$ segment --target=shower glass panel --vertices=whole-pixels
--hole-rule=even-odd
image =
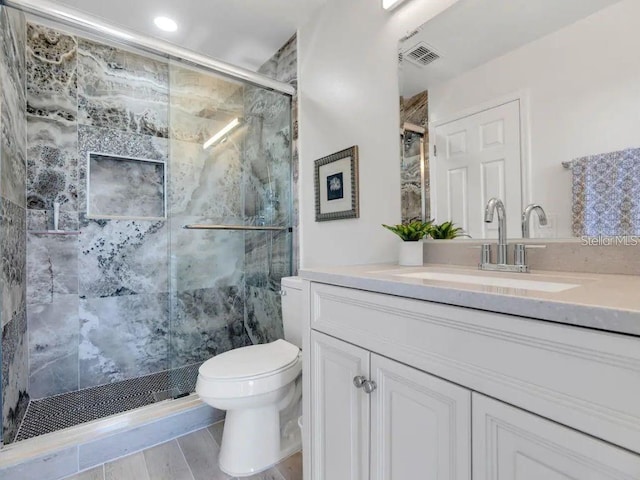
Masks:
[[[170,363],[174,396],[193,390],[193,376],[202,362],[230,349],[276,340],[283,337],[279,293],[279,280],[291,272],[291,236],[289,232],[291,195],[291,100],[289,96],[269,91],[175,62],[170,62],[170,128],[169,197],[171,262],[170,291]]]
[[[200,363],[232,348],[273,341],[283,336],[279,279],[291,273],[291,97],[97,36],[94,32],[74,30],[1,6],[0,62],[3,142],[0,146],[0,242],[5,270],[14,276],[0,276],[0,315],[2,320],[1,373],[2,440],[7,444],[193,392]]]

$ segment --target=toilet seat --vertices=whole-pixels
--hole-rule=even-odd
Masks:
[[[200,366],[196,391],[202,397],[207,397],[223,399],[259,395],[275,391],[291,383],[300,373],[302,369],[300,348],[283,340],[278,340],[268,344],[248,346],[226,352],[207,361]]]
[[[298,347],[284,340],[277,340],[267,344],[254,345],[231,350],[212,358],[204,363],[199,369],[199,374],[209,380],[231,380],[244,379],[249,377],[256,378],[266,375],[274,374],[286,368],[296,361],[300,351]]]

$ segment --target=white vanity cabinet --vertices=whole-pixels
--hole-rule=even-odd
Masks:
[[[371,395],[371,480],[413,479],[454,480],[471,480],[470,439],[471,392],[465,389],[394,361],[371,353],[371,378],[378,387]]]
[[[474,393],[473,398],[473,480],[640,480],[640,457],[627,451],[503,403]]]
[[[366,480],[369,476],[370,401],[362,391],[355,388],[353,378],[357,376],[369,376],[369,355],[367,351],[349,344],[312,331],[311,338],[311,356],[312,360],[311,383],[312,411],[310,420],[313,439],[312,450],[314,479]]]
[[[318,332],[311,332],[311,354],[312,358],[311,385],[312,404],[311,427],[313,433],[312,464],[314,479],[348,480],[392,480],[397,479],[470,480],[471,424],[471,391]],[[356,386],[353,380],[361,378],[370,382],[361,387]]]
[[[305,471],[309,480],[403,480],[407,479],[494,480],[640,480],[640,339],[530,319],[318,283],[308,283],[306,372],[307,376],[305,421],[309,422]],[[354,385],[354,377],[363,377],[377,385],[370,394]]]

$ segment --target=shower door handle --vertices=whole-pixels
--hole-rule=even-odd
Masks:
[[[267,226],[235,225],[206,224],[205,224],[189,224],[183,226],[184,229],[191,230],[213,230],[236,231],[269,231],[273,232],[286,231],[291,231],[291,227],[285,226]]]

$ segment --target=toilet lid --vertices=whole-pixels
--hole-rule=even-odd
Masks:
[[[298,347],[283,340],[278,340],[271,343],[238,348],[219,355],[205,362],[199,369],[199,374],[206,378],[215,379],[226,379],[228,380],[263,375],[280,370],[294,362],[297,358],[300,351]]]

